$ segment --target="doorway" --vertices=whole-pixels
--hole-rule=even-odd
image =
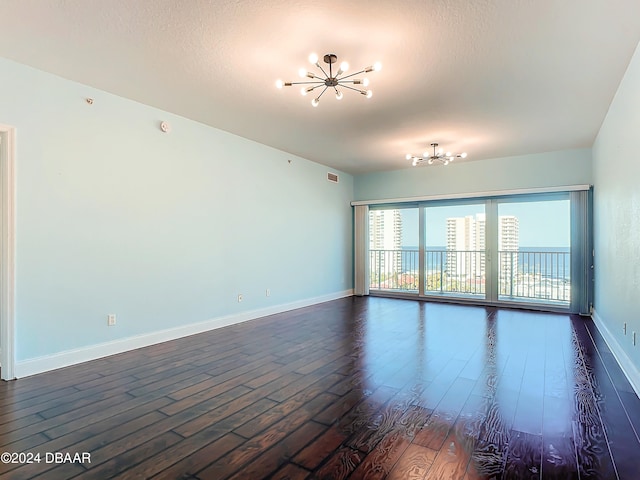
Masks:
[[[11,380],[15,378],[14,366],[15,360],[15,319],[14,314],[15,282],[15,128],[0,124],[0,376],[2,380]]]

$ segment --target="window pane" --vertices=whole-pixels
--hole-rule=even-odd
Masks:
[[[485,208],[483,204],[426,207],[425,215],[425,294],[431,294],[485,297]]]
[[[571,263],[570,238],[570,202],[568,198],[555,200],[499,203],[498,207],[499,221],[499,266],[499,299],[514,301],[540,301],[567,306],[570,301],[570,267]]]
[[[370,210],[369,218],[370,285],[370,289],[402,291],[416,293],[418,288],[419,265],[418,208],[404,208],[398,209]]]

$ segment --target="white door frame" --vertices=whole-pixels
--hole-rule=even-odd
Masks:
[[[2,380],[11,380],[15,378],[14,370],[15,364],[15,250],[15,170],[16,132],[14,127],[0,124],[0,191],[2,195],[0,217],[0,342],[1,348],[0,359]]]

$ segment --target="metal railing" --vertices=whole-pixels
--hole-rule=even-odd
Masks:
[[[452,293],[484,294],[484,251],[459,251],[425,250],[425,269],[426,279],[425,290],[429,292]],[[419,285],[419,250],[370,250],[370,289],[417,292]]]
[[[419,250],[370,250],[370,289],[417,292],[419,283]]]
[[[498,256],[498,297],[503,300],[529,299],[565,303],[570,302],[570,253],[557,251],[499,251]],[[425,250],[424,269],[425,294],[450,294],[485,295],[486,252],[477,250]],[[419,250],[370,250],[370,288],[376,290],[415,292],[419,291]]]
[[[425,250],[425,274],[426,278],[425,289],[426,294],[436,292],[443,293],[485,295],[485,251],[459,250]]]
[[[571,261],[570,252],[550,251],[499,251],[499,296],[511,299],[530,299],[545,300],[563,303],[569,303],[571,298],[570,289],[570,267]]]

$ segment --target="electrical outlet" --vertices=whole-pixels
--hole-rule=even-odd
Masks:
[[[243,296],[242,294],[238,294],[237,300],[238,298],[238,303],[242,302],[243,300]]]
[[[265,292],[266,297],[269,297],[271,292],[270,293],[270,289],[267,288]]]
[[[108,314],[107,319],[107,325],[110,326],[115,326],[116,324],[116,315],[114,314]]]

